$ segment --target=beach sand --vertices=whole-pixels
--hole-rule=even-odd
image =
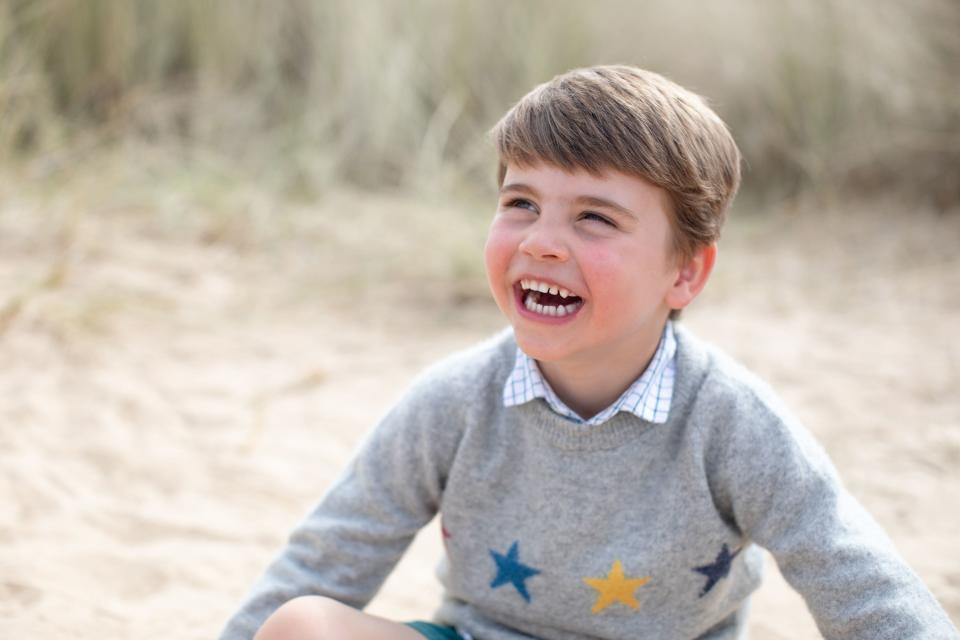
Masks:
[[[91,215],[65,223],[52,214],[36,215],[9,202],[0,212],[0,549],[0,637],[186,639],[213,638],[294,526],[339,472],[352,450],[418,370],[450,351],[469,345],[504,325],[477,276],[481,239],[469,238],[453,271],[365,270],[349,261],[376,254],[380,242],[413,263],[431,254],[432,236],[413,238],[371,227],[364,232],[375,246],[354,255],[361,240],[327,251],[309,233],[263,238],[246,229],[171,231],[148,216]],[[852,211],[746,217],[732,221],[712,283],[683,321],[768,379],[829,451],[849,489],[867,506],[957,623],[960,613],[960,215],[878,213],[865,207]],[[428,618],[441,593],[432,572],[443,546],[434,523],[424,530],[370,608],[397,619]],[[771,562],[768,579],[753,601],[752,638],[794,640],[819,637],[801,599],[786,586]]]

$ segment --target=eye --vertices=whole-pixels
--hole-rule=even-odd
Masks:
[[[612,227],[616,227],[616,224],[609,218],[605,216],[595,212],[588,212],[581,213],[581,219],[599,222]]]
[[[514,208],[525,209],[536,212],[536,206],[530,201],[526,199],[520,198],[515,198],[507,201],[506,206],[508,208]]]

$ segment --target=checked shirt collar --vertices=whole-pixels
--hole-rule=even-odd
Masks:
[[[535,361],[518,348],[514,368],[504,385],[503,400],[505,407],[520,405],[540,398],[544,399],[554,412],[571,421],[590,426],[602,424],[621,411],[627,411],[646,421],[660,424],[667,420],[671,404],[675,374],[676,341],[672,323],[667,321],[659,345],[648,367],[614,403],[588,420],[583,419],[560,400],[544,378]]]

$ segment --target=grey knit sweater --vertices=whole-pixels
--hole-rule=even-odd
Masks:
[[[602,425],[589,427],[569,422],[552,412],[542,400],[506,409],[501,392],[514,362],[516,346],[509,332],[441,363],[423,375],[378,426],[312,514],[294,531],[287,545],[222,632],[221,640],[246,640],[281,603],[302,594],[323,594],[359,608],[369,602],[414,536],[436,513],[441,513],[446,554],[437,572],[446,592],[435,618],[478,640],[629,638],[679,639],[744,637],[746,602],[761,580],[761,546],[771,551],[786,579],[804,598],[825,638],[888,640],[960,638],[942,609],[865,510],[846,492],[823,451],[755,377],[678,326],[677,375],[669,421],[657,426],[623,412]]]

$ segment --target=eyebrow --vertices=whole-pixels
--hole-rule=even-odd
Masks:
[[[576,203],[612,210],[624,216],[635,219],[637,217],[635,213],[613,201],[594,196],[581,196],[576,199]]]
[[[584,195],[576,198],[575,202],[580,205],[584,205],[608,209],[630,218],[636,219],[637,215],[632,211],[613,201],[597,196]],[[509,183],[502,186],[500,190],[500,195],[510,192],[516,192],[523,193],[535,196],[539,195],[537,191],[528,185],[521,183]]]
[[[503,194],[507,192],[515,191],[525,193],[532,195],[538,195],[536,191],[531,187],[522,183],[509,183],[501,186],[499,193]]]

